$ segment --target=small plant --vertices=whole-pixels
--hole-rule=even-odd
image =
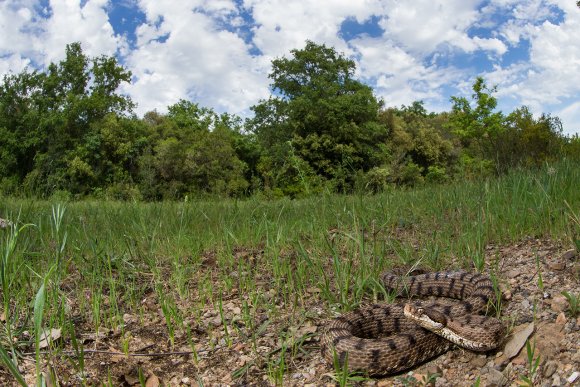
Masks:
[[[285,339],[282,339],[283,343],[280,349],[278,357],[270,357],[267,364],[268,374],[275,385],[279,386],[283,385],[283,378],[287,368],[286,362],[285,358],[288,346]]]
[[[399,381],[405,386],[413,387],[418,386],[434,386],[437,378],[441,376],[439,373],[435,373],[427,372],[427,374],[422,376],[423,377],[419,380],[412,375],[400,376],[396,379]]]
[[[502,294],[499,282],[499,279],[495,271],[490,272],[490,276],[492,283],[493,288],[495,297],[494,299],[489,301],[490,307],[495,311],[495,315],[497,318],[501,318],[502,310]]]
[[[336,382],[340,387],[349,386],[355,383],[364,381],[369,379],[357,373],[353,373],[349,372],[348,367],[348,354],[347,352],[342,365],[336,351],[333,350],[333,361],[335,373],[334,378]]]
[[[224,331],[224,338],[226,343],[229,348],[232,344],[232,340],[229,333],[227,322],[223,309],[223,305],[221,293],[220,294],[218,301],[218,306],[220,317]]]
[[[580,302],[580,294],[578,295],[564,291],[561,294],[566,298],[569,304],[570,315],[575,318],[579,313],[580,311],[579,306],[580,308],[579,300]]]
[[[544,286],[542,274],[540,265],[539,254],[536,252],[535,256],[536,268],[538,275],[538,282],[537,280],[538,287],[543,293],[544,289]]]
[[[540,362],[540,355],[534,358],[535,354],[535,343],[533,344],[530,343],[530,340],[526,340],[526,348],[528,367],[528,375],[521,376],[519,381],[517,383],[521,386],[534,387],[534,380],[537,374],[538,369]]]

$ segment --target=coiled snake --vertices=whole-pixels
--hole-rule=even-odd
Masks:
[[[324,331],[321,342],[322,355],[331,365],[336,359],[342,367],[346,361],[349,371],[363,371],[372,375],[397,373],[413,367],[448,350],[454,343],[475,351],[486,351],[498,347],[505,334],[505,328],[498,319],[477,315],[486,311],[487,303],[495,296],[490,277],[463,271],[429,273],[407,277],[396,276],[389,273],[383,274],[381,279],[387,291],[395,291],[398,296],[425,296],[448,297],[456,300],[437,299],[433,301],[418,301],[390,304],[377,304],[357,309],[342,315],[329,323]]]

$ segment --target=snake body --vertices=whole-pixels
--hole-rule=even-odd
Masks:
[[[347,364],[349,371],[362,371],[372,375],[378,374],[383,375],[404,371],[447,351],[454,344],[447,339],[455,340],[455,343],[476,351],[486,351],[497,347],[503,338],[505,329],[498,319],[477,315],[485,311],[489,300],[493,298],[494,292],[491,280],[487,276],[462,271],[429,273],[407,277],[395,276],[389,273],[383,274],[381,279],[386,289],[400,296],[431,296],[451,298],[453,302],[437,298],[433,301],[414,301],[410,303],[376,304],[356,309],[340,316],[329,323],[324,331],[321,342],[322,355],[332,365],[336,360],[341,367]],[[418,325],[419,320],[430,320],[430,331]]]

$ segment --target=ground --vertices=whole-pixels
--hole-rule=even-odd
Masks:
[[[86,353],[81,358],[70,340],[54,337],[65,351],[45,357],[44,369],[47,374],[51,369],[61,385],[80,385],[83,378],[88,385],[108,383],[115,386],[156,385],[254,386],[281,384],[291,386],[309,386],[334,385],[334,368],[324,362],[319,352],[319,334],[323,325],[332,317],[321,299],[318,288],[305,289],[304,296],[293,299],[279,295],[274,288],[263,288],[263,296],[271,307],[248,311],[235,285],[227,294],[221,294],[221,308],[208,304],[193,318],[180,322],[188,329],[179,329],[168,324],[152,285],[140,300],[143,306],[139,314],[125,314],[119,328],[95,331],[93,322],[86,320],[82,313],[75,314],[74,328]],[[474,385],[478,379],[481,386],[516,384],[529,376],[535,385],[546,386],[574,385],[580,382],[580,317],[571,315],[570,305],[562,292],[580,296],[580,264],[578,255],[567,243],[548,239],[527,238],[516,244],[486,247],[486,270],[494,272],[500,279],[503,300],[501,314],[510,333],[500,350],[482,355],[455,349],[405,374],[356,382],[366,386],[410,385]],[[19,363],[29,385],[35,383],[35,369],[34,354],[27,354]],[[237,248],[235,252],[240,260],[253,261],[261,254],[260,249]],[[533,359],[539,358],[537,370],[530,364],[525,344],[529,333]],[[8,385],[16,383],[5,369],[0,369],[0,384]],[[204,266],[217,265],[216,258],[211,252],[204,252]],[[66,291],[67,283],[72,287],[75,279],[73,273],[60,287]],[[81,309],[77,300],[70,299],[70,310]],[[258,278],[256,284],[266,286],[268,278]],[[233,271],[232,278],[244,274]],[[132,356],[124,355],[125,348]],[[111,302],[106,296],[103,302]]]

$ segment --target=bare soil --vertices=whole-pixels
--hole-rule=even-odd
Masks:
[[[223,317],[215,305],[207,304],[200,316],[183,322],[190,330],[190,337],[181,329],[176,329],[173,342],[155,292],[150,288],[142,297],[143,313],[123,315],[123,329],[94,331],[94,323],[79,315],[75,317],[75,330],[84,348],[84,375],[80,375],[79,358],[66,334],[61,344],[64,349],[60,355],[45,356],[44,370],[47,375],[51,369],[61,385],[74,386],[82,384],[83,377],[87,385],[106,383],[116,386],[136,386],[143,380],[149,386],[165,385],[176,386],[267,386],[275,384],[276,371],[283,371],[283,384],[290,386],[334,386],[334,369],[324,362],[319,352],[319,332],[330,316],[317,288],[306,289],[305,296],[292,299],[282,296],[273,288],[268,288],[271,280],[265,276],[256,280],[271,307],[251,311],[251,323],[242,318],[243,300],[235,286],[228,294],[222,294]],[[516,244],[505,246],[490,245],[486,247],[488,268],[498,274],[503,292],[502,315],[512,335],[505,340],[516,350],[511,355],[504,346],[498,351],[485,354],[476,354],[457,348],[405,374],[358,382],[366,386],[417,385],[473,385],[479,379],[481,386],[512,385],[526,377],[532,377],[535,385],[546,386],[574,385],[579,383],[580,377],[573,378],[580,370],[580,317],[571,315],[567,300],[560,294],[564,291],[580,296],[580,265],[577,253],[568,250],[569,246],[554,240],[529,238]],[[516,333],[530,328],[534,324],[530,342],[535,344],[535,356],[540,355],[538,370],[531,373],[525,346],[527,333],[518,339]],[[34,355],[26,355],[19,365],[30,385],[35,383]],[[257,249],[237,249],[235,255],[248,262],[256,261],[262,252]],[[0,369],[0,385],[14,385],[15,381],[5,369]],[[217,265],[216,258],[209,252],[203,257],[205,266]],[[69,300],[71,309],[75,311],[77,300]],[[72,289],[75,280],[74,273],[69,279]],[[123,354],[126,343],[131,356]]]

